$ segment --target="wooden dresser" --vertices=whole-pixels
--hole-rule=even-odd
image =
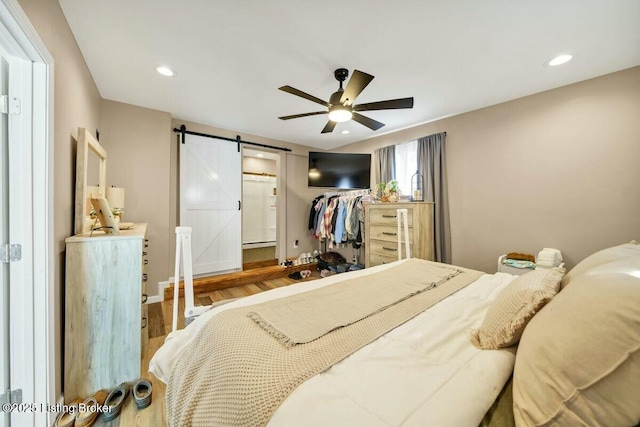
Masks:
[[[131,382],[140,377],[141,361],[148,339],[146,293],[147,242],[145,238],[146,224],[136,224],[133,229],[120,231],[120,235],[107,235],[100,232],[76,235],[66,239],[65,322],[64,388],[65,402],[69,403],[77,397],[87,397],[102,389],[109,390],[124,382]]]
[[[370,267],[398,260],[397,209],[408,209],[408,223],[411,257],[429,260],[434,260],[434,234],[433,230],[434,204],[429,202],[400,202],[396,203],[366,203],[364,208],[365,220],[365,266]]]

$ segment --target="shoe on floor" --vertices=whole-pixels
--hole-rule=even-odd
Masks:
[[[147,407],[151,404],[152,398],[152,386],[151,381],[141,378],[134,383],[133,388],[133,395],[136,406],[139,409],[143,409]]]
[[[78,398],[66,406],[70,409],[68,411],[62,412],[58,415],[54,423],[54,427],[70,427],[74,426],[75,421],[78,414],[78,405],[83,402],[83,399]]]
[[[92,396],[85,399],[79,409],[75,423],[75,427],[88,427],[92,425],[100,413],[97,407],[103,405],[108,395],[107,392],[100,390]]]
[[[110,421],[114,419],[119,416],[125,401],[130,391],[130,387],[127,383],[123,383],[111,391],[104,402],[104,404],[110,408],[104,413],[103,419],[106,421]]]

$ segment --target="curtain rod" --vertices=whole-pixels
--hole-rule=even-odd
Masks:
[[[182,137],[181,143],[184,144],[185,142],[185,136],[186,134],[205,137],[214,138],[234,142],[238,143],[238,148],[240,143],[250,145],[279,150],[288,152],[292,152],[290,148],[279,147],[263,144],[246,141],[241,140],[241,138],[238,134],[235,139],[208,134],[190,131],[187,131],[185,125],[181,125],[181,128],[174,128],[173,131],[177,133],[181,133]]]

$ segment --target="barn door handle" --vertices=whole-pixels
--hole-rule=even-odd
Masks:
[[[241,201],[238,201],[238,210],[241,210]]]

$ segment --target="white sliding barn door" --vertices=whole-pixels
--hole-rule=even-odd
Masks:
[[[218,139],[191,135],[186,134],[186,142],[180,145],[180,225],[192,228],[193,274],[203,274],[241,269],[242,256],[241,241],[241,212],[242,156],[236,143]]]

